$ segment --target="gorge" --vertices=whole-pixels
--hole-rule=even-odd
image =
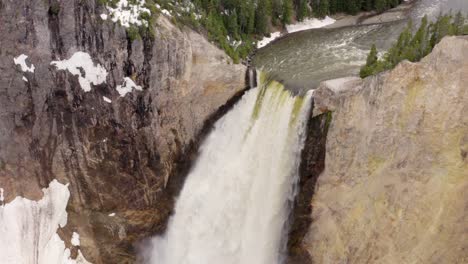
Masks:
[[[202,259],[202,263],[281,263],[286,256],[285,250],[288,214],[295,197],[295,183],[298,179],[300,156],[305,137],[305,130],[310,108],[310,93],[302,97],[293,97],[281,84],[274,81],[268,81],[264,75],[260,74],[257,88],[248,91],[229,113],[217,122],[213,130],[201,147],[199,157],[187,178],[176,204],[174,215],[170,221],[166,235],[153,239],[153,250],[148,253],[152,256],[146,263],[199,263]]]
[[[328,28],[295,33],[277,40],[256,53],[252,63],[258,70],[237,64],[204,36],[163,14],[151,25],[154,36],[142,34],[140,39],[130,39],[126,29],[101,16],[107,10],[97,1],[29,1],[0,1],[0,100],[0,263],[152,263],[172,264],[195,263],[464,263],[468,260],[466,234],[468,174],[468,86],[468,37],[445,37],[425,59],[418,63],[402,62],[395,69],[364,79],[354,77],[373,41],[384,51],[410,18],[453,8],[468,10],[467,1],[408,1],[390,12],[364,18],[358,25],[339,26],[340,20]]]

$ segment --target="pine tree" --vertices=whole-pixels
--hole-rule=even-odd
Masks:
[[[364,10],[369,11],[373,10],[374,8],[374,1],[372,0],[364,0],[363,6]]]
[[[465,19],[463,15],[462,14],[460,10],[456,15],[455,18],[454,22],[455,30],[455,35],[459,35],[465,33],[463,32],[465,21],[464,23]]]
[[[372,75],[377,72],[378,68],[378,52],[376,47],[374,43],[372,46],[369,54],[366,61],[366,65],[361,68],[360,75],[361,78],[364,78],[368,76]]]
[[[360,11],[361,7],[361,1],[359,0],[348,0],[346,6],[346,11],[350,14],[354,15],[358,13]]]
[[[228,34],[232,36],[236,39],[239,39],[238,30],[239,27],[238,22],[237,12],[235,9],[227,16],[226,17],[227,21],[226,23],[226,27],[228,31]]]
[[[397,42],[394,44],[384,56],[384,61],[378,60],[376,56],[377,52],[374,45],[369,55],[368,55],[366,64],[361,68],[360,75],[363,78],[367,76],[375,74],[384,70],[392,68],[405,59],[412,61],[418,61],[426,55],[431,52],[435,45],[445,36],[455,34],[456,30],[460,25],[460,18],[455,17],[455,18],[450,15],[440,15],[436,21],[428,25],[428,21],[427,16],[423,18],[420,26],[413,37],[412,30],[412,23],[410,21],[405,29],[400,35]],[[458,34],[463,34],[463,32],[459,32]]]
[[[307,0],[299,0],[299,4],[297,13],[297,17],[298,21],[302,21],[309,16],[309,9]]]
[[[417,61],[419,60],[426,55],[427,48],[425,47],[428,45],[427,30],[428,24],[428,20],[427,16],[424,16],[421,22],[421,24],[418,30],[412,40],[410,46],[412,50],[409,58],[407,58],[411,61]]]
[[[383,12],[384,11],[387,9],[387,0],[375,0],[374,8],[379,12]]]
[[[334,14],[334,13],[338,12],[337,0],[329,0],[329,12],[330,14]]]
[[[248,12],[247,10],[248,15],[248,19],[247,24],[246,34],[250,34],[249,35],[255,32],[256,11],[256,10],[253,2],[251,1],[248,6]]]
[[[257,34],[263,35],[268,34],[268,20],[271,14],[268,13],[269,9],[268,3],[269,5],[269,0],[259,0],[257,10],[256,8],[255,17],[255,30]]]
[[[291,22],[293,11],[293,5],[292,0],[283,0],[283,6],[282,23],[285,25],[290,24]]]
[[[370,66],[373,65],[377,62],[378,58],[378,52],[375,44],[372,45],[372,46],[369,54],[366,61],[366,64]]]
[[[327,0],[320,0],[319,4],[318,5],[317,15],[319,18],[323,18],[327,15],[329,14],[329,1]]]
[[[283,13],[283,4],[281,0],[272,0],[272,6],[271,19],[272,23],[274,26],[278,26],[280,24],[282,15]]]

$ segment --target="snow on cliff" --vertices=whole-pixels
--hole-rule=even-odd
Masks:
[[[79,51],[73,54],[73,55],[69,60],[53,61],[50,64],[55,66],[60,70],[68,70],[72,74],[78,76],[81,87],[85,92],[91,91],[91,83],[95,85],[101,84],[106,82],[107,72],[105,68],[99,64],[94,65],[93,61],[91,57],[88,53]]]
[[[68,189],[68,185],[64,185],[55,180],[50,183],[48,188],[43,190],[44,195],[42,199],[38,201],[34,201],[18,196],[12,201],[0,207],[0,262],[4,263],[27,264],[31,263],[42,264],[89,264],[79,251],[77,259],[70,259],[70,249],[66,248],[65,244],[57,234],[57,228],[66,226],[67,220],[67,215],[66,208],[70,194]],[[76,234],[71,244],[76,244],[77,240]]]

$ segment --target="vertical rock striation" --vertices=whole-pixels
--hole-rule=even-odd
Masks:
[[[468,261],[467,219],[468,195],[468,51],[468,37],[447,37],[438,44],[431,54],[418,63],[403,62],[393,70],[364,80],[344,80],[324,83],[315,94],[316,105],[315,114],[328,110],[333,110],[333,117],[328,134],[326,146],[325,171],[319,176],[312,201],[311,224],[301,246],[307,249],[312,263],[464,263]]]
[[[205,121],[215,119],[217,110],[245,88],[245,66],[234,65],[228,57],[199,34],[184,27],[178,28],[161,15],[153,27],[155,37],[147,35],[132,41],[123,27],[99,17],[106,9],[95,0],[56,1],[30,0],[25,1],[0,1],[0,186],[4,189],[6,203],[19,194],[34,200],[41,197],[41,188],[47,186],[54,179],[70,184],[69,223],[63,233],[69,239],[73,229],[81,235],[81,248],[87,259],[94,263],[128,263],[134,260],[132,243],[143,236],[163,230],[168,216],[172,210],[173,196],[180,187],[180,181],[171,182],[189,162],[206,127]],[[81,64],[74,74],[56,67],[50,62],[68,60],[78,51],[89,54],[95,67],[102,66],[107,73],[105,81],[93,82],[89,93],[83,90],[81,77],[89,80],[93,72]],[[123,96],[115,89],[120,85],[129,87],[129,82],[141,87],[141,91],[135,89]],[[28,56],[25,60],[26,66],[34,65],[34,70],[25,70],[13,60],[22,54]]]

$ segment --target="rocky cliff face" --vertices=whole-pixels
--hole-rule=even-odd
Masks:
[[[324,172],[319,176],[312,201],[311,223],[301,245],[308,252],[312,263],[466,263],[468,259],[467,221],[468,189],[468,37],[450,37],[444,39],[431,54],[419,63],[404,62],[391,71],[364,80],[346,79],[325,82],[315,93],[315,114],[331,110],[333,115],[327,138]]]
[[[5,203],[18,195],[38,200],[42,194],[40,188],[45,187],[54,179],[70,184],[69,223],[62,234],[67,242],[73,230],[81,234],[81,249],[88,260],[94,263],[127,263],[135,260],[132,243],[143,236],[163,230],[168,216],[172,209],[172,201],[180,186],[180,171],[187,167],[206,126],[206,121],[215,119],[218,109],[243,90],[245,85],[245,66],[232,64],[230,59],[200,35],[183,27],[177,27],[163,17],[159,17],[153,26],[154,38],[148,34],[132,41],[124,28],[110,21],[103,21],[100,17],[105,8],[93,0],[58,1],[53,0],[2,1],[0,7],[0,185],[5,191]],[[77,57],[77,67],[63,70],[50,62],[69,60],[80,51],[88,53],[92,63],[86,62],[86,56]],[[95,71],[87,71],[87,67],[104,70],[100,76],[94,76]],[[86,82],[91,82],[90,91],[85,91]],[[121,96],[126,87],[130,92]]]

